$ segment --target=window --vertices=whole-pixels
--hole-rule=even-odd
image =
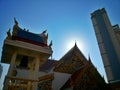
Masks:
[[[23,56],[23,58],[22,58],[19,66],[25,68],[29,67],[28,66],[28,57],[27,56]]]

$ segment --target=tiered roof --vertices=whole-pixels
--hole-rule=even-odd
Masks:
[[[29,30],[24,29],[20,28],[17,21],[16,20],[15,18],[14,20],[14,24],[13,29],[11,34],[10,28],[9,30],[8,30],[6,39],[4,41],[3,49],[2,53],[1,62],[7,63],[11,63],[10,62],[12,58],[13,53],[17,51],[18,52],[21,54],[24,53],[25,55],[33,57],[37,55],[41,55],[46,54],[46,57],[48,57],[52,54],[52,50],[51,45],[52,47],[52,40],[51,43],[49,45],[47,44],[48,34],[46,34],[47,30],[44,30],[41,34],[37,34],[30,32],[29,31]]]
[[[46,30],[41,33],[42,34],[37,34],[30,32],[28,31],[30,30],[23,29],[18,26],[18,21],[17,23],[16,19],[14,19],[15,25],[13,27],[13,32],[11,36],[13,40],[17,40],[29,43],[41,46],[47,46],[47,44],[48,34],[46,34]],[[10,31],[7,32],[7,33],[10,38]]]

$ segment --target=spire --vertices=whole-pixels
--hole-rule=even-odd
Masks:
[[[77,46],[76,41],[75,39],[75,46]]]
[[[75,43],[74,47],[77,47],[77,43],[75,39]]]

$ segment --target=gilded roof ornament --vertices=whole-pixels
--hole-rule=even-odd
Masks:
[[[49,45],[49,47],[51,47],[53,43],[52,44],[52,39]]]
[[[90,53],[89,56],[88,61],[91,62]]]
[[[77,43],[75,39],[75,47],[77,47]]]
[[[46,38],[48,39],[48,34],[47,32]]]
[[[48,31],[46,30],[45,30],[41,33],[44,34]]]
[[[18,23],[15,17],[14,16],[14,21],[15,25],[18,25]]]
[[[19,28],[18,23],[15,17],[14,18],[14,23],[15,23],[13,27],[13,35],[16,35],[16,30]]]
[[[9,30],[7,32],[7,39],[11,39],[10,27]]]

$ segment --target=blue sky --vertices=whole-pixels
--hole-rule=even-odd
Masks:
[[[3,41],[6,37],[6,33],[10,27],[12,29],[14,22],[13,20],[15,16],[21,28],[23,28],[29,29],[30,32],[39,33],[43,32],[42,31],[47,29],[48,35],[49,33],[49,37],[48,44],[52,39],[53,41],[53,47],[52,45],[53,51],[53,58],[58,60],[73,46],[75,41],[77,42],[78,46],[82,52],[86,57],[87,59],[90,54],[90,56],[92,61],[95,66],[101,74],[103,76],[106,78],[102,61],[95,36],[90,14],[97,9],[106,8],[108,14],[111,22],[113,25],[116,24],[120,24],[120,1],[118,0],[69,0],[0,0],[0,44],[0,51],[1,53],[2,52]],[[5,66],[7,65],[4,65],[4,71],[6,71]],[[3,72],[5,73],[1,76],[4,76],[6,72]],[[1,79],[0,83],[2,83]],[[0,52],[0,56],[1,56],[1,54]]]

